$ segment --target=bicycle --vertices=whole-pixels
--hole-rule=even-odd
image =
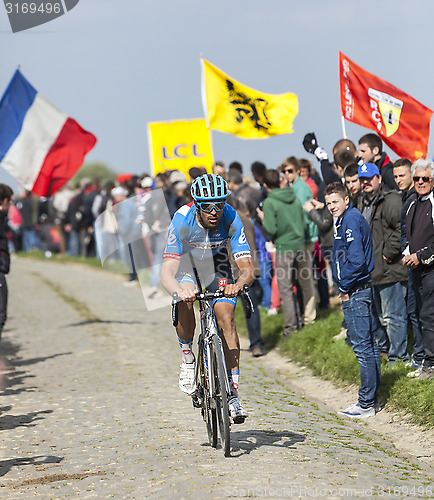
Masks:
[[[210,292],[206,291],[196,293],[196,299],[199,303],[201,331],[198,337],[198,351],[195,371],[196,391],[192,396],[193,406],[201,409],[202,417],[205,422],[210,445],[216,449],[218,442],[218,434],[220,434],[221,445],[226,457],[230,456],[230,427],[229,402],[230,389],[223,349],[213,305],[213,300],[224,297],[224,291]],[[248,287],[246,284],[240,294],[244,299],[246,317],[250,317],[253,307],[248,291]],[[175,292],[172,297],[172,317],[173,327],[178,325],[178,313],[177,306],[179,299]]]

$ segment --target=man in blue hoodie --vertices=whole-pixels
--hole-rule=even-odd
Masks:
[[[327,186],[325,192],[325,200],[327,208],[336,219],[336,232],[333,246],[332,263],[333,278],[338,284],[344,314],[352,347],[359,363],[361,383],[358,402],[337,413],[350,418],[366,418],[374,415],[381,375],[379,351],[374,336],[372,325],[372,294],[370,273],[374,267],[374,253],[370,227],[359,211],[350,204],[348,192],[341,182],[336,182]]]

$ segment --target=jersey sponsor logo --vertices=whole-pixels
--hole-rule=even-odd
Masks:
[[[174,228],[172,228],[169,233],[167,239],[167,245],[170,246],[174,245],[176,242],[176,236],[174,233]]]
[[[251,253],[247,251],[241,251],[243,252],[234,253],[234,259],[237,260],[241,258],[247,258],[247,257],[251,258]]]
[[[352,229],[347,229],[346,232],[346,241],[349,242],[354,241],[354,237],[352,235]]]
[[[198,249],[205,249],[212,250],[221,247],[225,245],[227,240],[225,239],[226,240],[214,241],[209,241],[201,242],[189,241],[187,244],[192,247]]]
[[[228,281],[227,278],[221,278],[220,280],[219,278],[218,285],[219,287],[226,286]]]
[[[247,240],[246,240],[244,228],[242,228],[241,233],[238,239],[238,241],[240,244],[244,244],[247,243]]]

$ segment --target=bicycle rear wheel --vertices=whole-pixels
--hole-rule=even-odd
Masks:
[[[198,389],[201,400],[201,410],[203,419],[206,425],[207,433],[209,442],[212,447],[216,448],[218,440],[217,417],[216,408],[211,408],[211,398],[209,381],[207,380],[208,372],[205,364],[204,349],[204,342],[202,341],[199,345],[199,350],[198,357],[200,365],[199,368],[199,372]]]
[[[227,375],[225,372],[225,367],[221,345],[219,340],[216,336],[213,338],[211,358],[212,357],[215,395],[213,395],[215,399],[222,448],[226,457],[230,456],[230,424],[227,387],[225,382]]]

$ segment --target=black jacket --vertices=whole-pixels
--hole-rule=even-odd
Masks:
[[[10,257],[7,233],[9,230],[8,221],[8,217],[6,213],[0,210],[0,273],[8,274],[10,269]]]
[[[406,253],[416,253],[421,264],[421,269],[425,271],[434,269],[434,193],[432,190],[428,195],[412,199],[406,215],[406,222],[408,246]]]

